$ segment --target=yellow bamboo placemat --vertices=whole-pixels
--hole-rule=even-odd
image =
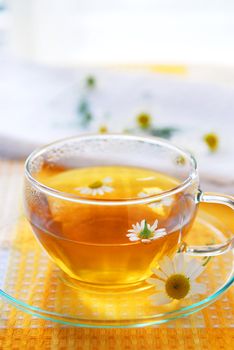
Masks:
[[[24,313],[12,307],[4,301],[0,300],[0,349],[4,350],[13,349],[88,349],[94,350],[99,349],[107,350],[152,349],[189,349],[193,350],[202,349],[233,349],[234,331],[234,325],[233,312],[234,302],[233,289],[231,289],[218,301],[202,311],[183,319],[181,319],[158,326],[148,328],[130,329],[97,329],[75,328],[57,324],[34,317]],[[17,213],[19,205],[19,199],[22,186],[22,182],[23,172],[21,163],[15,162],[2,161],[0,164],[0,214],[1,220],[6,220],[13,212]],[[220,214],[220,208],[216,215],[222,215],[224,222],[228,222],[230,228],[234,229],[234,223],[229,209],[225,210]],[[0,278],[4,278],[4,274],[6,270],[5,266],[0,266]],[[7,237],[0,237],[1,244],[7,244]],[[210,206],[210,210],[215,210]]]

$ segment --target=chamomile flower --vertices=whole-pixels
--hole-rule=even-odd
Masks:
[[[217,151],[219,144],[219,138],[217,134],[215,133],[208,133],[203,136],[203,139],[207,146],[210,151],[213,152]]]
[[[152,121],[152,116],[151,118],[150,114],[146,113],[142,112],[144,113],[140,113],[136,118],[136,121],[138,125],[141,129],[146,129],[150,128]]]
[[[182,155],[180,155],[176,157],[176,164],[180,166],[184,166],[186,163],[186,158]]]
[[[173,259],[171,259],[166,255],[159,263],[159,268],[153,268],[152,270],[157,278],[148,278],[146,281],[150,284],[154,285],[157,293],[150,297],[154,305],[161,305],[170,303],[174,300],[178,300],[183,299],[190,296],[194,294],[201,294],[205,293],[206,289],[205,285],[200,283],[195,282],[195,280],[204,270],[204,266],[199,263],[196,259],[192,258],[185,257],[185,254],[181,253],[177,253]]]
[[[109,193],[113,191],[113,187],[107,185],[112,182],[112,179],[109,177],[107,177],[102,180],[103,181],[98,180],[92,183],[87,186],[81,187],[77,187],[76,190],[78,190],[81,194],[94,195],[92,196],[99,195],[104,195],[104,193]]]
[[[90,75],[91,76],[87,76],[86,79],[85,84],[86,82],[86,87],[89,88],[94,88],[96,84],[96,80],[94,76]]]
[[[100,134],[104,134],[108,133],[108,129],[106,125],[101,125],[98,130],[98,131]]]
[[[168,207],[172,205],[173,201],[173,200],[172,196],[168,196],[160,200],[149,204],[147,205],[151,208],[157,208],[163,206],[168,206]],[[148,189],[147,192],[141,191],[143,192],[138,193],[138,197],[143,198],[159,193],[160,192],[153,189]]]
[[[128,230],[129,233],[127,235],[130,241],[140,241],[143,243],[150,243],[150,242],[166,235],[167,233],[165,228],[157,229],[158,224],[158,220],[155,220],[154,224],[152,226],[146,223],[148,222],[144,219],[139,223],[133,224],[131,229]]]

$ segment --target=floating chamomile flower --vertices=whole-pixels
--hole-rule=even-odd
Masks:
[[[204,270],[204,266],[199,263],[196,259],[192,258],[185,257],[185,254],[181,253],[177,253],[173,259],[171,259],[166,255],[159,263],[159,268],[153,268],[152,270],[157,278],[148,278],[146,281],[150,284],[154,285],[156,289],[157,293],[150,297],[154,305],[161,305],[170,303],[174,300],[178,300],[183,299],[190,296],[194,294],[201,294],[205,293],[206,289],[205,285],[200,283],[195,282],[195,280]]]
[[[112,179],[109,177],[107,177],[102,180],[103,181],[98,180],[92,183],[87,186],[81,187],[77,187],[76,190],[78,190],[81,194],[94,195],[92,196],[99,195],[104,195],[104,193],[109,193],[113,191],[113,187],[106,185],[112,182]]]
[[[143,243],[150,243],[150,242],[166,235],[167,233],[165,228],[157,229],[158,224],[158,220],[155,220],[154,224],[152,226],[146,223],[148,222],[144,219],[139,223],[133,224],[131,229],[128,230],[129,233],[127,235],[130,241],[140,241]]]
[[[163,200],[156,201],[147,205],[151,208],[157,208],[163,206],[171,206],[174,200],[173,200],[172,196],[168,196],[162,199]],[[160,191],[157,191],[153,189],[149,189],[151,190],[147,190],[147,192],[141,191],[143,192],[138,193],[138,197],[143,198],[156,194],[160,193]]]

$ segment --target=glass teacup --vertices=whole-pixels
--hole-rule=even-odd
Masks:
[[[184,240],[194,220],[199,202],[221,203],[233,208],[233,199],[228,196],[200,192],[196,161],[190,154],[161,139],[122,135],[90,135],[70,138],[52,143],[32,153],[26,161],[25,170],[24,202],[26,216],[36,237],[52,259],[65,274],[67,280],[96,287],[112,288],[137,286],[152,274],[151,270],[164,255],[172,256],[178,250],[195,255],[216,255],[232,248],[233,244],[231,240],[219,245],[189,247],[184,244]]]

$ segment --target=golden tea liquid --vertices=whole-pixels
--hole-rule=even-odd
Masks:
[[[190,227],[194,213],[194,204],[189,195],[182,193],[148,204],[120,205],[104,205],[73,202],[40,193],[35,200],[26,200],[26,208],[30,222],[38,239],[58,266],[72,278],[85,282],[110,286],[139,282],[151,275],[151,268],[165,255],[170,255],[175,252],[182,238]],[[140,168],[116,166],[110,166],[68,169],[56,167],[51,168],[44,166],[37,175],[37,179],[42,183],[56,190],[78,196],[82,198],[109,200],[114,200],[140,198],[172,189],[180,184],[177,180],[164,174],[149,170]],[[132,241],[128,231],[144,221],[145,235],[138,232],[132,232]],[[147,241],[147,225],[151,226],[158,220],[154,239],[150,236]],[[160,235],[156,230],[164,229],[165,235]]]

